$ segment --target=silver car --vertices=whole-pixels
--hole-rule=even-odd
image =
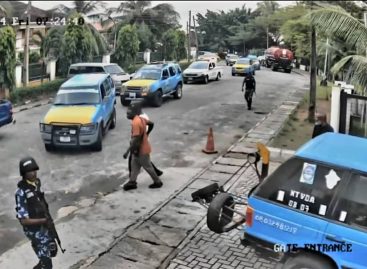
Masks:
[[[69,78],[77,74],[96,73],[103,73],[110,74],[112,78],[115,85],[116,91],[116,95],[120,95],[122,83],[123,83],[130,80],[131,79],[131,75],[125,72],[120,66],[115,63],[78,63],[76,64],[72,64],[69,69],[68,74],[68,78]]]

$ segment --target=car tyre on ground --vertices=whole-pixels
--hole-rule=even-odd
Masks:
[[[216,81],[219,81],[221,77],[221,75],[222,74],[218,73],[216,79]]]
[[[204,84],[208,84],[209,81],[208,76],[205,76],[204,79]]]
[[[176,86],[176,90],[173,96],[174,96],[175,99],[181,99],[182,97],[182,86],[183,85],[179,84]]]
[[[116,112],[115,107],[111,116],[110,123],[110,129],[114,129],[116,126]]]
[[[131,102],[131,100],[127,100],[123,97],[122,96],[120,97],[121,103],[123,106],[129,106]]]
[[[98,134],[98,138],[94,145],[92,147],[94,151],[102,151],[102,147],[103,131],[103,125],[101,122],[101,126],[99,128]]]
[[[160,107],[162,105],[163,99],[162,92],[163,91],[160,90],[156,91],[156,92],[153,97],[152,104],[155,107]]]
[[[283,269],[299,269],[308,268],[312,269],[314,268],[331,269],[335,269],[335,268],[332,263],[327,260],[327,259],[317,255],[305,253],[287,259],[282,268]]]
[[[45,150],[48,152],[50,152],[54,150],[54,148],[52,144],[44,144],[45,146]]]
[[[223,228],[232,221],[233,216],[234,212],[233,213],[234,205],[234,199],[230,194],[226,193],[219,193],[212,201],[209,206],[207,214],[207,225],[210,230],[216,233],[222,233],[224,232]]]

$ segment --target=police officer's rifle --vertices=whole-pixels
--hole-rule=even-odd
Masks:
[[[66,250],[67,249],[63,249],[61,245],[61,241],[59,237],[53,220],[51,215],[49,211],[49,207],[44,196],[44,195],[43,191],[40,195],[42,205],[43,205],[46,216],[47,222],[47,227],[51,237],[56,241],[62,252],[63,254]],[[56,253],[53,255],[56,256],[57,251],[56,249],[55,251]]]

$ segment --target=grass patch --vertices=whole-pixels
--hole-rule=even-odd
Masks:
[[[9,98],[12,103],[18,105],[24,104],[24,102],[28,100],[35,101],[52,96],[57,92],[61,85],[65,80],[66,79],[56,79],[54,80],[49,82],[45,82],[42,84],[37,86],[29,87],[23,87],[17,88],[11,92],[10,93],[10,98]]]
[[[309,122],[308,119],[309,92],[307,92],[297,108],[289,117],[282,129],[278,134],[273,140],[270,146],[272,147],[283,148],[294,150],[296,150],[302,145],[311,139],[313,130],[314,124]],[[332,83],[328,81],[328,86],[320,86],[320,81],[318,78],[317,82],[316,99],[316,109],[322,108],[322,110],[327,110],[326,113],[328,113],[330,108],[330,104],[332,87]]]

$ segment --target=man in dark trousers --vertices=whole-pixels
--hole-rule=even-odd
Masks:
[[[252,75],[251,73],[246,73],[243,81],[242,88],[242,93],[244,90],[244,85],[245,87],[245,94],[244,96],[247,103],[248,109],[249,110],[251,110],[252,100],[253,95],[256,90],[256,83],[255,79]]]
[[[123,187],[125,191],[138,188],[136,183],[137,177],[140,172],[141,167],[143,167],[151,177],[154,183],[148,186],[151,188],[160,188],[163,184],[156,173],[151,163],[150,156],[151,148],[146,130],[147,129],[147,125],[145,120],[139,116],[141,113],[141,103],[132,103],[127,110],[127,118],[132,120],[132,127],[130,145],[130,151],[132,155],[131,162],[131,168],[130,179]]]
[[[328,124],[326,114],[322,113],[317,113],[316,118],[315,126],[314,127],[312,137],[313,138],[317,137],[317,136],[327,132],[334,132],[334,130],[331,125]]]
[[[31,157],[22,158],[19,164],[20,174],[22,176],[22,180],[18,184],[18,188],[15,194],[17,217],[23,227],[23,228],[25,234],[31,242],[32,247],[39,259],[39,263],[32,269],[52,269],[52,259],[53,255],[52,252],[56,246],[50,235],[48,227],[48,222],[46,210],[47,210],[42,202],[44,198],[43,194],[40,189],[41,185],[41,181],[37,177],[37,171],[39,168],[35,160]]]
[[[138,115],[145,120],[147,125],[147,135],[149,136],[154,127],[154,123],[151,121],[146,113],[142,113],[142,114]],[[126,159],[128,155],[129,157],[128,162],[129,176],[130,178],[131,172],[131,165],[132,153],[131,155],[129,150],[122,156]],[[157,175],[160,176],[164,173],[163,172],[155,166],[153,162],[151,162],[152,165]]]

